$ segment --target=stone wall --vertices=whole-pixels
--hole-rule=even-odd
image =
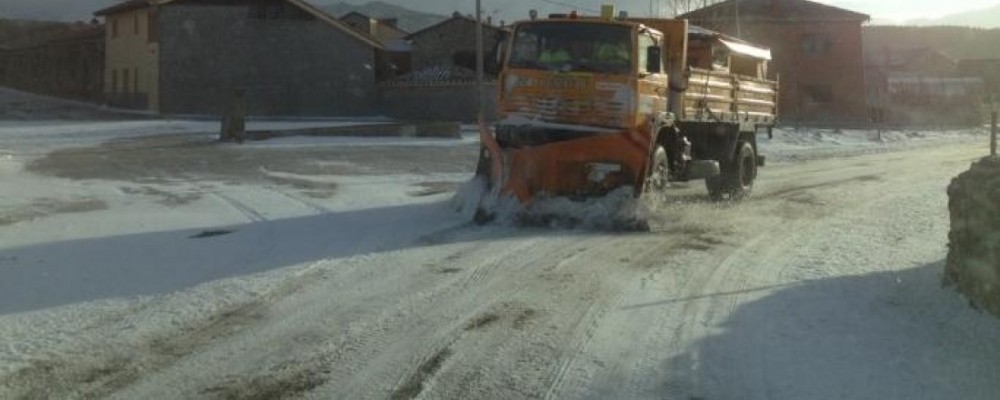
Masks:
[[[444,84],[385,85],[380,88],[380,107],[383,113],[387,116],[403,120],[434,121],[449,121],[472,122],[477,121],[477,89],[474,83],[442,83]],[[488,84],[485,96],[485,107],[487,120],[494,120],[496,116],[496,84]]]
[[[96,102],[102,100],[102,74],[104,62],[103,28],[97,27],[90,31],[48,41],[37,45],[0,52],[0,85],[25,91],[48,95]]]
[[[1000,317],[1000,158],[985,158],[974,164],[971,169],[954,179],[948,189],[950,200],[951,225],[950,240],[945,277],[945,282],[954,285],[969,298],[973,304]]]
[[[375,79],[376,64],[374,48],[348,34],[297,9],[283,10],[278,17],[263,17],[252,12],[253,2],[234,2],[230,5],[192,2],[171,4],[160,9],[160,58],[161,112],[179,114],[216,114],[228,109],[234,89],[246,89],[248,113],[252,115],[366,115],[375,113],[376,88]]]

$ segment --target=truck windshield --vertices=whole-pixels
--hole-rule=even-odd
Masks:
[[[563,72],[594,72],[612,74],[627,74],[632,68],[632,47],[629,27],[607,24],[533,23],[519,27],[516,32],[509,66],[515,68],[562,71]]]

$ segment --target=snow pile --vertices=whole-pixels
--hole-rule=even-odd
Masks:
[[[958,289],[967,295],[974,304],[1000,316],[1000,158],[987,158],[974,164],[971,169],[953,180],[948,190],[950,199],[949,205],[951,216],[950,248],[945,277],[946,282],[957,285]]]
[[[758,136],[758,144],[762,154],[775,161],[791,161],[875,153],[947,143],[954,143],[982,139],[986,133],[984,129],[966,129],[934,131],[899,130],[888,130],[880,132],[875,130],[853,130],[806,128],[774,128],[772,139],[763,134]]]

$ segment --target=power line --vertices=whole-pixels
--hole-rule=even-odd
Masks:
[[[589,12],[598,13],[601,11],[587,8],[578,4],[566,2],[555,0],[537,0],[542,2],[561,6],[574,8],[579,10]]]

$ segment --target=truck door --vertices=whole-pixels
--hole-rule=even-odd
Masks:
[[[637,117],[639,126],[643,126],[650,121],[652,117],[667,110],[669,91],[669,81],[663,63],[662,48],[662,37],[654,36],[648,29],[640,32],[637,42],[638,48],[638,110]]]

